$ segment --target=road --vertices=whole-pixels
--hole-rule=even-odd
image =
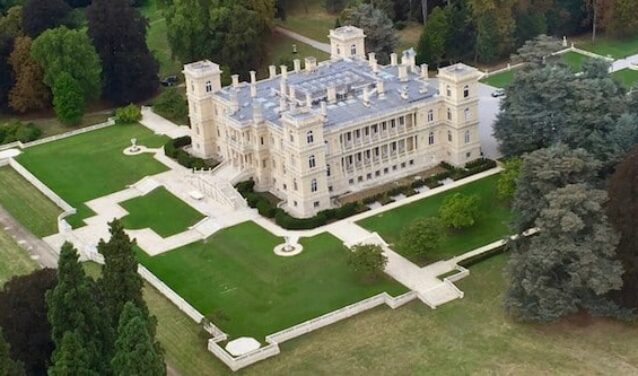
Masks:
[[[491,159],[497,159],[502,156],[498,150],[498,144],[492,133],[493,133],[493,126],[499,112],[500,101],[502,97],[498,98],[495,98],[490,95],[497,89],[479,82],[479,134],[482,150],[485,157]]]

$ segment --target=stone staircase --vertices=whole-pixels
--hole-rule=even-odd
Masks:
[[[456,299],[463,298],[464,294],[452,283],[448,281],[444,281],[438,285],[428,290],[422,292],[418,292],[418,296],[421,301],[427,305],[434,309],[441,305],[449,302]]]

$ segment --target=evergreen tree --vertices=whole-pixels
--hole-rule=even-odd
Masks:
[[[389,56],[396,48],[399,40],[396,31],[390,18],[381,10],[375,8],[369,4],[363,4],[353,9],[350,9],[347,13],[344,24],[349,24],[361,28],[366,35],[366,52],[375,52],[378,61],[384,64],[389,62]]]
[[[10,356],[10,348],[9,344],[5,340],[3,334],[2,328],[0,328],[0,376],[20,376],[25,375],[24,369],[22,367],[20,363],[14,361]]]
[[[417,63],[427,63],[431,65],[440,66],[444,60],[448,47],[447,42],[449,38],[450,28],[448,23],[447,14],[444,10],[439,7],[435,7],[432,12],[427,23],[422,32],[417,47]]]
[[[28,37],[17,37],[14,43],[14,48],[9,58],[9,61],[13,69],[15,80],[15,84],[9,94],[9,103],[12,109],[22,113],[34,110],[39,110],[48,106],[50,102],[50,91],[43,82],[43,72],[42,68],[30,55],[32,40]]]
[[[9,62],[9,58],[14,48],[14,39],[22,35],[22,7],[18,6],[13,6],[4,17],[0,12],[0,106],[6,105],[8,101],[8,96],[10,91],[14,84],[15,80],[12,67]]]
[[[610,198],[607,208],[607,212],[611,222],[620,235],[620,240],[617,250],[618,256],[622,263],[625,272],[622,276],[623,280],[623,288],[615,297],[617,302],[626,307],[638,310],[638,230],[638,184],[638,147],[635,147],[617,167],[615,172],[610,181],[608,193]]]
[[[54,357],[52,366],[49,368],[48,375],[51,376],[97,376],[102,374],[91,368],[91,364],[89,351],[85,346],[82,339],[84,337],[76,331],[68,331],[64,333],[61,344]]]
[[[584,185],[568,185],[545,195],[548,204],[541,212],[535,223],[540,232],[531,238],[520,240],[523,245],[513,252],[508,265],[508,277],[511,282],[505,298],[506,309],[517,319],[529,321],[550,321],[583,310],[595,315],[625,317],[628,312],[621,309],[608,298],[608,293],[622,287],[622,265],[617,259],[615,249],[618,242],[618,235],[611,227],[604,212],[604,205],[607,200],[606,192],[589,188]]]
[[[25,33],[34,39],[47,29],[52,29],[64,24],[65,21],[71,9],[63,0],[28,0],[25,4],[23,10],[23,28]]]
[[[63,123],[69,125],[77,125],[81,120],[85,110],[85,101],[79,83],[67,73],[61,73],[61,75],[57,78],[53,87],[53,103],[55,112],[59,120]]]
[[[145,316],[135,304],[128,302],[123,308],[118,328],[118,336],[115,347],[115,355],[111,363],[114,375],[119,376],[127,376],[131,375],[146,376],[161,376],[166,374],[166,370],[161,349],[158,343],[153,343],[152,337],[148,331],[149,324],[145,321]]]
[[[49,321],[52,327],[52,338],[56,348],[53,355],[54,363],[58,362],[65,357],[64,353],[63,338],[73,332],[78,338],[66,339],[74,343],[80,342],[83,351],[87,351],[88,363],[87,368],[98,373],[106,373],[109,369],[112,350],[109,346],[112,342],[113,335],[104,311],[101,307],[97,288],[91,279],[86,276],[79,259],[77,252],[70,243],[65,243],[61,249],[58,265],[58,281],[56,287],[46,294]]]
[[[131,6],[128,0],[94,0],[91,6],[87,8],[87,16],[90,36],[102,62],[102,71],[104,84],[103,91],[104,97],[118,104],[126,104],[143,100],[153,95],[157,89],[159,84],[158,74],[159,66],[147,47],[146,38],[146,21],[139,11]]]

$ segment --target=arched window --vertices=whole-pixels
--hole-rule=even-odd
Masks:
[[[293,187],[296,192],[298,190],[298,186],[296,178],[294,179],[293,180]]]
[[[467,85],[465,85],[463,90],[463,94],[464,98],[465,98],[469,97],[469,86]]]
[[[316,167],[316,162],[315,157],[314,155],[310,155],[308,160],[309,164],[309,168],[313,168]]]
[[[468,130],[466,130],[464,136],[464,140],[466,144],[470,142],[470,131]]]
[[[464,116],[466,121],[470,120],[470,110],[471,109],[467,108],[464,111]]]
[[[316,192],[318,189],[317,179],[312,179],[311,182],[311,192]]]
[[[452,132],[450,131],[448,131],[448,141],[451,142],[452,142]]]
[[[205,88],[207,93],[212,91],[212,85],[211,81],[207,81],[206,84]]]
[[[449,98],[452,94],[451,89],[449,85],[447,85],[446,88],[446,94]]]
[[[307,142],[308,144],[312,144],[314,141],[313,131],[308,131],[307,134]]]
[[[452,112],[450,108],[447,108],[447,118],[448,120],[452,120]]]
[[[434,114],[433,110],[429,110],[427,116],[427,118],[428,122],[432,122],[434,119]]]
[[[429,132],[428,143],[430,145],[434,144],[435,141],[434,136],[434,132]]]
[[[331,169],[330,164],[327,164],[327,176],[331,176]]]
[[[351,55],[354,56],[357,54],[357,50],[356,45],[352,44],[354,45],[351,45]]]

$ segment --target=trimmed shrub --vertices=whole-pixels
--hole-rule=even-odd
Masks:
[[[216,165],[210,165],[204,160],[191,155],[184,150],[182,148],[191,144],[192,140],[189,136],[185,136],[168,141],[164,146],[165,155],[175,160],[184,167],[197,169],[208,168],[212,168]]]
[[[281,209],[277,209],[277,212],[275,216],[275,220],[277,224],[284,228],[292,230],[300,230],[311,229],[325,225],[328,222],[324,215],[318,214],[314,217],[302,219],[293,217]]]
[[[25,143],[33,141],[39,138],[43,132],[34,123],[23,123],[16,120],[14,121],[8,122],[0,126],[0,144],[18,141]]]
[[[115,113],[115,122],[118,124],[122,124],[138,122],[142,119],[141,108],[134,104],[130,104],[126,106],[118,108]]]
[[[262,198],[257,201],[256,206],[257,209],[260,215],[261,215],[265,217],[270,218],[276,217],[275,216],[277,212],[277,208],[272,205],[271,202],[264,198]]]

